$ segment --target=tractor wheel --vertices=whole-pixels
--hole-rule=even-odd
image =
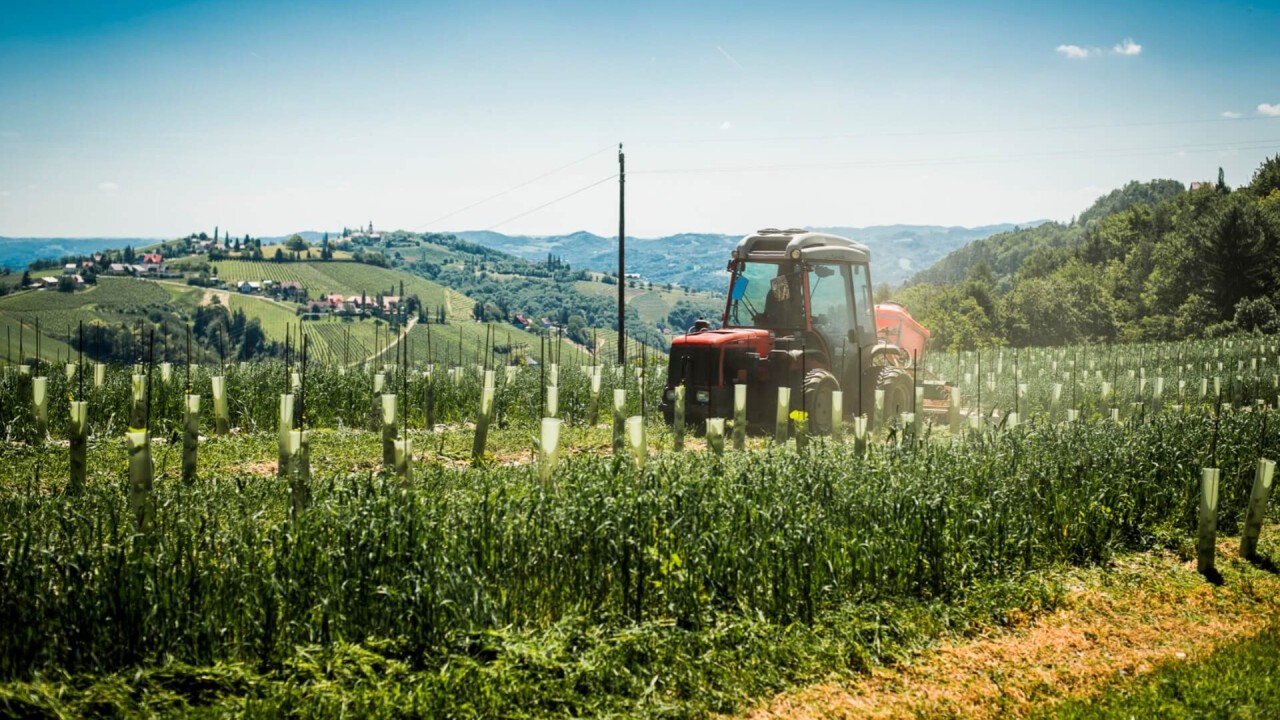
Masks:
[[[840,389],[838,382],[831,373],[825,370],[811,370],[806,375],[803,387],[803,406],[808,415],[807,424],[808,432],[813,435],[830,435],[832,431],[832,417],[833,413],[832,400],[832,392]]]
[[[887,423],[909,409],[912,401],[911,395],[913,383],[910,374],[901,367],[882,367],[877,377],[876,388],[884,392],[884,408],[883,417],[879,418],[882,423]]]

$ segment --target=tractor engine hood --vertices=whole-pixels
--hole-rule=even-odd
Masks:
[[[766,329],[750,328],[725,328],[727,329],[707,330],[675,336],[671,343],[673,347],[684,346],[688,348],[701,347],[714,347],[723,348],[731,346],[736,347],[746,346],[747,352],[757,352],[763,355],[767,355],[772,346],[772,331]]]

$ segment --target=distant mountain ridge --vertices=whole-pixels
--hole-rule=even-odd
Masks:
[[[863,227],[814,227],[808,229],[841,235],[864,243],[872,250],[872,277],[877,284],[900,285],[921,269],[928,267],[956,249],[970,242],[996,234],[1038,225],[1047,221],[1020,224],[1001,224],[972,228],[917,225],[894,225]],[[711,233],[682,233],[659,238],[627,238],[627,268],[648,280],[710,290],[722,290],[728,276],[725,270],[730,252],[743,236]],[[531,260],[545,259],[548,254],[555,254],[576,267],[601,272],[617,271],[617,237],[603,237],[585,231],[549,236],[506,235],[490,231],[461,231],[452,233],[462,239]]]
[[[0,237],[0,266],[16,269],[26,268],[33,261],[45,259],[56,259],[70,255],[85,255],[107,249],[120,248],[130,245],[135,247],[155,244],[162,240],[155,238],[64,238]]]

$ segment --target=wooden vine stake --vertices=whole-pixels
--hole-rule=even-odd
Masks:
[[[307,395],[305,378],[309,351],[309,337],[303,336],[302,351],[301,373],[295,388],[298,394],[297,429],[291,429],[288,434],[289,470],[290,499],[291,517],[296,520],[299,516],[310,504],[311,482],[309,455],[309,433],[306,429],[306,405]]]
[[[1201,488],[1198,521],[1198,538],[1196,543],[1198,572],[1206,576],[1215,573],[1214,560],[1216,537],[1220,471],[1216,468],[1202,468]]]
[[[1259,459],[1246,516],[1245,525],[1242,535],[1240,552],[1242,557],[1252,560],[1257,558],[1257,546],[1265,516],[1276,465],[1274,461],[1265,458]]]

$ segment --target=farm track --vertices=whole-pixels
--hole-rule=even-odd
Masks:
[[[1163,664],[1199,661],[1220,647],[1256,637],[1280,618],[1280,577],[1237,558],[1239,538],[1223,538],[1218,542],[1218,566],[1225,580],[1221,586],[1210,584],[1195,572],[1195,560],[1185,561],[1166,551],[1124,557],[1108,568],[1076,572],[1064,606],[1039,618],[1013,618],[1012,628],[977,637],[953,639],[906,665],[873,669],[870,675],[847,683],[825,683],[783,693],[745,714],[747,720],[831,718],[875,718],[883,720],[929,717],[1002,718],[1034,716],[1065,700],[1094,697],[1108,689],[1144,677]]]

